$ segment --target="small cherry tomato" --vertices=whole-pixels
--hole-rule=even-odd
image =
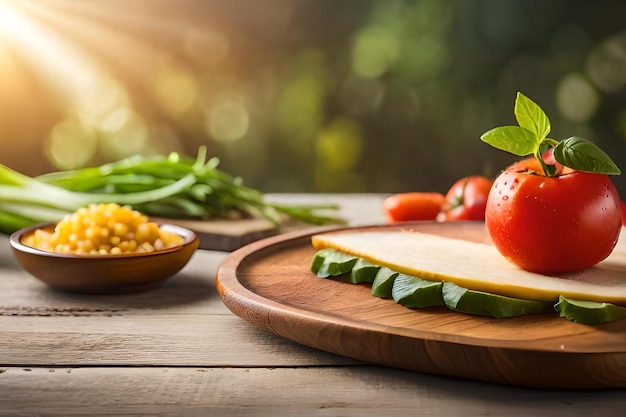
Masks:
[[[528,170],[524,162],[514,164],[500,175],[495,181],[488,197],[486,211],[486,227],[496,247],[509,261],[528,271],[547,274],[555,274],[585,269],[605,259],[613,250],[621,230],[622,221],[620,199],[617,191],[608,175],[578,171],[552,177],[547,177]]]
[[[383,203],[383,210],[387,224],[407,221],[428,220],[435,220],[442,206],[445,202],[445,198],[443,194],[435,192],[410,192],[395,194],[386,198]]]
[[[480,221],[484,221],[487,198],[494,180],[481,176],[469,176],[460,179],[453,184],[446,194],[446,201],[436,220],[443,221],[473,220]]]

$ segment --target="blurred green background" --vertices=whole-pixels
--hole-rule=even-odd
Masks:
[[[615,0],[222,0],[84,0],[0,0],[0,163],[30,175],[99,164],[134,154],[166,154],[174,150],[193,157],[201,144],[221,160],[220,168],[244,179],[245,184],[265,192],[366,192],[445,191],[458,177],[475,174],[493,176],[516,158],[480,142],[480,134],[496,126],[515,124],[512,105],[519,90],[539,104],[552,120],[552,137],[558,140],[577,135],[596,142],[626,172],[626,2]],[[626,177],[614,178],[620,193],[626,197]]]

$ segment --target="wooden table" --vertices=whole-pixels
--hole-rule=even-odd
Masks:
[[[367,364],[299,345],[254,327],[230,312],[222,303],[215,289],[214,275],[226,253],[199,250],[186,268],[158,289],[140,294],[113,296],[87,296],[52,291],[23,271],[11,255],[7,237],[0,237],[0,416],[262,416],[370,416],[456,416],[618,416],[626,409],[626,393],[622,390],[584,391],[545,391],[517,388],[414,373]],[[271,197],[291,202],[331,201],[341,204],[341,213],[355,225],[380,223],[382,195],[283,195]]]

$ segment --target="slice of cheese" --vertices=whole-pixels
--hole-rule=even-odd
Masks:
[[[395,271],[433,281],[450,281],[464,288],[519,298],[543,301],[557,301],[560,295],[573,299],[613,303],[626,306],[626,247],[620,244],[607,259],[593,267],[583,271],[556,276],[549,276],[524,271],[505,259],[494,246],[411,231],[343,231],[332,233],[325,233],[312,236],[312,244],[316,249],[331,248],[365,259],[375,264],[387,267]]]

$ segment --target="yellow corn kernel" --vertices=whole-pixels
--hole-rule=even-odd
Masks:
[[[144,252],[148,253],[156,251],[155,250],[155,248],[148,242],[145,242],[141,243],[138,249],[138,252]]]
[[[86,253],[90,253],[93,249],[94,251],[94,244],[91,240],[87,239],[86,240],[80,241],[78,247],[78,249],[80,249],[84,251]]]
[[[125,236],[128,232],[128,226],[124,223],[118,221],[114,224],[113,229],[113,234],[116,236],[120,237],[120,238]]]
[[[92,225],[92,226],[87,227],[84,233],[85,238],[92,241],[100,237],[101,235],[101,229],[100,227],[96,225]]]

